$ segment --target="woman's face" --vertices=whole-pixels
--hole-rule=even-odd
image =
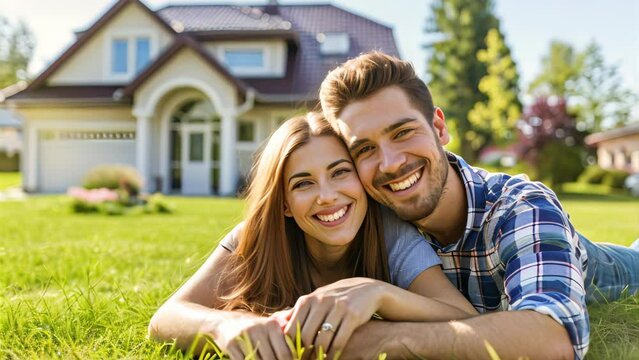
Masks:
[[[285,215],[293,218],[305,233],[307,238],[315,239],[325,245],[334,246],[341,246],[348,245],[355,237],[364,219],[367,209],[367,199],[366,194],[359,180],[351,159],[342,142],[334,136],[311,137],[310,141],[293,152],[287,161],[284,168],[285,202]]]

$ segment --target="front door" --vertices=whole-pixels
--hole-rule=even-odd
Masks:
[[[182,145],[181,153],[182,167],[182,172],[181,193],[187,195],[211,195],[211,141],[212,127],[210,123],[200,123],[198,124],[183,124],[181,133],[182,137],[181,141]]]

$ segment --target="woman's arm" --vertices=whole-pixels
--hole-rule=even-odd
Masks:
[[[344,347],[355,329],[370,320],[375,312],[386,320],[419,322],[430,321],[458,320],[475,316],[477,312],[448,280],[438,266],[434,266],[419,274],[409,287],[409,291],[381,281],[367,278],[348,278],[320,288],[308,295],[301,297],[295,305],[285,331],[293,338],[298,321],[302,330],[302,341],[305,346],[313,345],[316,350],[321,346],[324,351],[338,351]],[[333,329],[328,331],[322,331],[323,323],[329,323]]]
[[[254,314],[240,311],[230,311],[220,310],[222,303],[220,296],[225,293],[231,283],[227,278],[230,268],[231,253],[219,245],[214,252],[190,279],[159,308],[152,318],[149,325],[149,337],[162,341],[175,341],[180,348],[187,349],[192,345],[193,341],[198,340],[196,350],[201,351],[207,340],[213,339],[218,346],[233,359],[244,359],[243,343],[237,337],[246,333],[262,358],[291,358],[290,352],[286,344],[282,330],[276,319],[260,317]]]

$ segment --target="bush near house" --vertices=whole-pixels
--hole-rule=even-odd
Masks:
[[[599,184],[607,186],[614,189],[623,189],[625,180],[629,175],[629,173],[623,170],[611,169],[604,169],[596,165],[593,165],[586,168],[584,172],[578,177],[578,182],[588,184]]]
[[[172,213],[172,208],[160,194],[148,195],[141,194],[143,181],[137,170],[131,167],[122,165],[106,165],[97,167],[89,171],[81,188],[75,187],[70,188],[67,193],[72,199],[71,208],[75,213],[101,213],[111,215],[121,215],[140,212],[147,213]]]

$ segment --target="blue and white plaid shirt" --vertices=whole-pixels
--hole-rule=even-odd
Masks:
[[[584,275],[587,263],[586,251],[580,243],[578,235],[554,193],[541,183],[529,181],[525,176],[512,176],[500,173],[489,173],[482,169],[470,167],[463,159],[448,152],[448,161],[461,177],[466,190],[468,205],[467,223],[463,237],[459,242],[442,247],[434,242],[434,247],[442,262],[443,271],[480,313],[502,310],[533,310],[550,316],[566,328],[572,342],[576,359],[585,357],[589,343],[589,320],[585,298]]]

